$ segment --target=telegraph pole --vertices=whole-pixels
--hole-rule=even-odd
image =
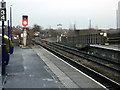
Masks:
[[[76,24],[74,22],[74,30],[76,30]]]
[[[91,18],[89,21],[89,29],[91,29]]]
[[[119,12],[120,11],[116,10],[116,20],[117,30],[119,30],[119,21],[120,23],[119,18]]]

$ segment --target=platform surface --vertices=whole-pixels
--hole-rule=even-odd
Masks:
[[[77,69],[73,67],[67,63],[63,60],[54,55],[48,51],[39,46],[40,47],[35,47],[34,49],[37,53],[48,66],[52,71],[59,79],[64,85],[64,86],[68,88],[73,88],[71,87],[76,88],[80,88],[84,89],[89,88],[95,88],[99,89],[98,88],[103,90],[103,88],[106,88],[99,83],[90,77],[84,74],[83,72],[76,70]]]
[[[7,65],[7,70],[6,70],[8,75],[6,81],[6,85],[5,83],[4,88],[64,88],[64,86],[63,85],[51,71],[48,67],[43,61],[34,51],[35,50],[29,49],[22,49],[18,47],[15,47],[15,49],[14,54],[10,56],[10,61],[8,67]]]
[[[90,45],[90,46],[99,48],[104,49],[117,51],[120,51],[120,45],[112,46],[114,45]]]
[[[84,89],[89,88],[99,88],[103,90],[104,86],[87,76],[82,73],[83,72],[78,71],[66,63],[56,56],[47,51],[41,47],[39,46],[35,46],[31,49],[24,49],[17,47],[15,47],[15,49],[14,54],[10,56],[10,61],[8,66],[7,67],[7,71],[8,77],[7,75],[6,83],[4,86],[4,88],[80,88]]]

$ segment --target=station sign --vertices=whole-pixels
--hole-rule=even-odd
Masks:
[[[0,21],[6,21],[6,8],[0,8]]]

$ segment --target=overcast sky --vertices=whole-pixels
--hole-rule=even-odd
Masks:
[[[7,14],[8,18],[6,19],[9,19],[9,9],[10,5],[15,5],[12,7],[13,13],[13,25],[21,25],[22,27],[22,15],[28,15],[29,17],[29,26],[34,26],[32,25],[36,24],[40,25],[45,28],[49,28],[50,26],[53,28],[57,28],[57,24],[62,24],[63,26],[63,28],[70,28],[74,22],[78,28],[82,29],[83,28],[88,28],[89,26],[89,19],[91,19],[92,23],[92,27],[94,27],[98,26],[98,28],[116,28],[116,11],[118,3],[119,0],[5,0],[7,4]]]

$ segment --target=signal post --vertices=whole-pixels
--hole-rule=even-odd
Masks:
[[[26,47],[27,43],[27,36],[26,27],[28,24],[28,16],[27,15],[23,15],[22,18],[22,25],[24,26],[23,31],[23,47]]]

